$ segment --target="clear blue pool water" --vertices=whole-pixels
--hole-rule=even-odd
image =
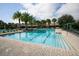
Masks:
[[[23,42],[28,42],[36,44],[42,44],[55,47],[59,48],[63,48],[68,49],[70,48],[66,42],[65,43],[64,38],[61,34],[57,34],[55,31],[55,29],[49,28],[43,28],[41,29],[36,29],[32,31],[23,32],[19,33],[12,34],[4,35],[4,37],[16,40],[25,41]]]

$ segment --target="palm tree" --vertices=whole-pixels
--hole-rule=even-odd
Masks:
[[[21,19],[24,23],[25,21],[25,27],[27,27],[27,23],[29,20],[29,13],[23,12],[25,13],[22,13]]]
[[[35,18],[31,15],[30,17],[29,15],[29,20],[28,21],[31,26],[32,26],[35,20]]]
[[[40,28],[41,22],[39,20],[36,20],[35,22],[38,28],[39,26]]]
[[[13,14],[13,19],[17,19],[19,22],[19,29],[20,27],[20,23],[22,14],[20,14],[22,13],[18,11]]]
[[[45,20],[41,20],[41,25],[44,26],[46,25],[46,21]]]
[[[46,21],[48,24],[49,27],[51,23],[51,21],[52,20],[48,19]]]
[[[57,20],[58,19],[54,18],[53,17],[52,22],[54,22],[54,26],[55,28],[55,23]]]
[[[32,21],[32,25],[37,25],[37,24],[35,17]]]

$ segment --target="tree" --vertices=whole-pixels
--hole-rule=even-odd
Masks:
[[[61,27],[67,29],[66,25],[69,23],[75,23],[75,21],[73,17],[74,16],[68,15],[65,15],[61,16],[59,19],[58,17],[58,22]]]
[[[19,29],[20,27],[20,23],[22,14],[20,14],[22,13],[18,11],[13,14],[13,19],[17,19],[19,22]]]
[[[3,29],[7,27],[5,27],[7,24],[1,20],[0,21],[0,29]]]
[[[48,24],[49,27],[51,23],[51,21],[52,20],[48,19],[46,21]]]
[[[25,13],[22,13],[21,19],[24,23],[25,21],[26,28],[28,24],[27,25],[28,21],[31,26],[32,26],[33,23],[32,23],[34,19],[34,17],[28,13],[24,12]]]
[[[9,23],[7,24],[8,26],[7,25],[8,29],[16,29],[17,27],[17,25],[13,23]]]
[[[41,25],[44,26],[46,25],[46,20],[41,20]]]
[[[38,27],[42,26],[41,25],[41,21],[37,20],[35,22]]]
[[[30,17],[29,15],[29,20],[28,21],[31,26],[33,25],[35,18],[31,15]]]
[[[29,13],[23,12],[25,13],[22,13],[21,19],[24,23],[25,21],[25,27],[27,27],[27,23],[29,19]]]
[[[0,21],[0,29],[13,29],[17,28],[17,25],[13,23],[8,23],[8,24],[4,22],[1,20]]]
[[[54,22],[54,26],[55,28],[55,23],[57,20],[58,19],[54,18],[53,17],[52,22]]]
[[[72,25],[73,29],[79,30],[79,21],[78,21],[73,24]]]

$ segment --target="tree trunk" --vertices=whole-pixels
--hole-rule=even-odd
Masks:
[[[50,27],[50,23],[48,23],[49,26],[47,27]]]
[[[54,29],[55,27],[55,21],[54,23]]]
[[[19,20],[19,30],[20,28],[20,18]]]
[[[25,22],[25,27],[27,31],[27,22]]]

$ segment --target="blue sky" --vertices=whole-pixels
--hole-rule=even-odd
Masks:
[[[13,13],[21,9],[24,9],[21,4],[8,3],[3,3],[1,4],[0,5],[0,19],[1,19],[6,22],[9,23],[7,22],[12,22],[13,21],[12,18]]]
[[[12,22],[17,22],[19,21],[14,21],[12,18],[12,17],[14,13],[14,12],[19,11],[23,13],[24,12],[28,12],[29,13],[38,19],[44,19],[51,18],[49,19],[56,17],[57,18],[64,14],[72,14],[70,15],[74,16],[75,19],[79,19],[79,12],[78,14],[79,9],[79,7],[78,9],[79,4],[76,3],[76,4],[71,3],[73,4],[68,4],[54,3],[42,3],[44,4],[39,3],[41,4],[31,3],[26,4],[24,3],[19,4],[21,3],[3,3],[1,4],[0,2],[0,20],[2,20],[7,23]]]

